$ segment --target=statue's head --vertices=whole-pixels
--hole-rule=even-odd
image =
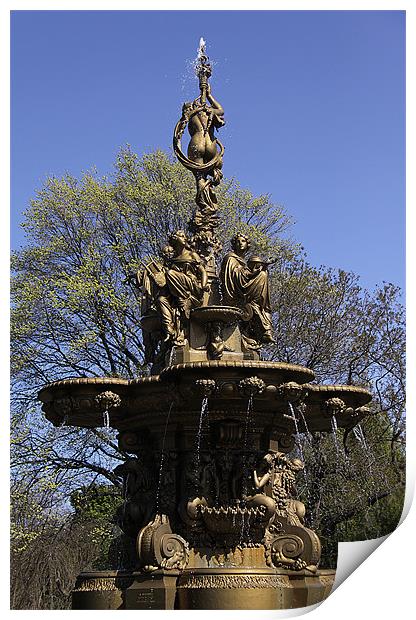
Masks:
[[[266,462],[267,464],[271,466],[277,463],[283,459],[285,459],[285,456],[282,452],[270,449],[265,455],[263,458]]]
[[[188,242],[187,237],[185,231],[181,230],[178,230],[170,235],[169,238],[169,242],[170,246],[176,250],[180,248],[186,247]]]
[[[193,106],[193,102],[185,102],[182,107],[182,114],[184,115],[192,110]]]
[[[304,467],[304,463],[299,459],[296,458],[291,461],[292,468],[296,471],[299,471],[303,469]]]
[[[249,238],[245,235],[241,233],[237,233],[231,240],[231,245],[233,249],[236,253],[246,253],[249,249],[251,245]]]
[[[171,259],[173,257],[174,251],[172,246],[170,245],[165,245],[161,250],[163,258],[167,260]]]

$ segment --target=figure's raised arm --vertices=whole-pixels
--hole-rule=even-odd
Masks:
[[[257,490],[261,489],[267,484],[270,479],[270,474],[271,473],[267,472],[260,478],[259,478],[256,470],[254,470],[253,475],[254,479],[254,483]]]
[[[207,99],[213,108],[213,110],[216,116],[224,117],[224,111],[220,103],[213,97],[211,93],[211,89],[209,83],[207,85]]]

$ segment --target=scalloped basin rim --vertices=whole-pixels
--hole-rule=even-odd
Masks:
[[[56,389],[62,387],[67,387],[81,385],[93,385],[112,386],[116,385],[121,386],[128,386],[131,382],[130,380],[116,377],[87,377],[85,378],[69,378],[55,381],[47,384],[39,390],[38,397],[49,389]]]
[[[271,370],[292,372],[304,374],[306,380],[313,380],[315,375],[312,370],[302,366],[281,362],[259,361],[246,360],[240,361],[232,361],[213,360],[209,361],[192,362],[174,365],[166,368],[161,371],[160,375],[153,375],[128,379],[116,377],[102,377],[70,378],[64,379],[49,383],[40,389],[38,393],[38,398],[42,400],[41,396],[46,394],[48,390],[55,390],[61,388],[68,388],[78,386],[101,386],[110,388],[117,386],[127,387],[131,385],[156,384],[168,378],[170,374],[182,373],[183,371],[192,372],[196,372],[201,370],[226,369],[236,369]],[[315,386],[308,384],[309,388],[316,390],[320,386]]]
[[[315,376],[313,371],[303,366],[282,362],[260,361],[249,360],[235,361],[212,360],[210,361],[205,361],[191,362],[170,366],[162,370],[160,374],[161,377],[172,373],[176,373],[184,370],[195,371],[206,369],[224,368],[231,369],[233,368],[238,369],[278,370],[305,374],[312,380]]]
[[[228,361],[211,361],[207,362],[196,362],[171,366],[163,370],[160,375],[144,376],[132,380],[114,377],[69,378],[52,382],[44,386],[38,393],[38,397],[42,400],[41,395],[45,396],[48,390],[55,390],[61,388],[69,388],[77,386],[100,386],[109,388],[118,386],[126,388],[130,386],[161,383],[171,375],[185,371],[196,371],[205,369],[224,368],[244,368],[291,371],[299,372],[313,375],[312,371],[304,367],[281,362],[249,361],[232,362]],[[340,395],[348,393],[368,396],[369,402],[372,398],[371,391],[361,386],[336,384],[332,385],[328,384],[324,385],[304,383],[303,388],[322,397],[326,393],[336,393]]]
[[[350,385],[336,384],[331,385],[329,384],[320,385],[318,384],[307,384],[307,383],[302,386],[311,392],[320,393],[322,394],[324,392],[351,393],[367,395],[371,400],[372,394],[368,389],[361,386]]]
[[[194,308],[192,311],[192,315],[195,320],[201,323],[215,322],[216,321],[224,323],[231,323],[242,319],[244,312],[240,308],[231,306],[203,306],[205,307]]]

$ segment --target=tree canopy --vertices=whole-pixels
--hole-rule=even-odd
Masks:
[[[119,452],[112,431],[52,427],[42,416],[35,395],[45,383],[71,377],[113,376],[131,378],[147,373],[140,327],[139,297],[128,276],[151,257],[160,252],[172,230],[185,229],[194,206],[194,178],[166,153],[158,151],[139,157],[125,147],[118,154],[112,175],[101,178],[93,169],[77,179],[68,174],[61,178],[48,177],[25,213],[26,244],[12,255],[12,455],[14,555],[19,563],[33,548],[45,523],[56,532],[62,532],[61,519],[75,516],[67,498],[77,489],[89,484],[120,484],[111,471],[126,456]],[[282,206],[274,204],[269,195],[255,196],[232,179],[219,186],[220,237],[224,253],[233,234],[240,231],[251,237],[254,252],[276,259],[270,270],[272,306],[276,343],[265,347],[264,354],[268,359],[305,365],[314,371],[319,382],[367,385],[373,393],[373,409],[380,414],[367,420],[360,431],[347,437],[345,455],[341,436],[325,437],[302,430],[297,443],[306,459],[309,483],[299,487],[313,527],[333,540],[376,536],[392,530],[400,515],[403,483],[405,393],[404,388],[404,316],[399,288],[384,282],[373,291],[362,290],[357,274],[309,265],[303,248],[290,237],[291,217]],[[47,609],[46,594],[41,599]],[[338,499],[342,487],[343,502]]]

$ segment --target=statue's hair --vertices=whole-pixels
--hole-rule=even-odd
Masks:
[[[231,245],[234,250],[235,248],[236,242],[238,238],[242,238],[246,240],[247,244],[247,250],[249,250],[251,246],[251,244],[250,240],[247,236],[242,233],[237,233],[231,240]]]

